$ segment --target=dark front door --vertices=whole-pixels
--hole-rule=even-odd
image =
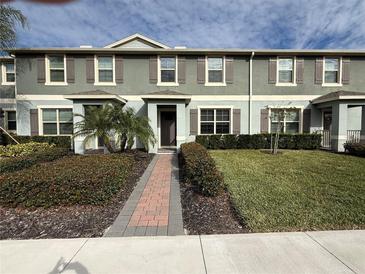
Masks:
[[[176,112],[168,111],[163,111],[160,113],[161,117],[161,146],[176,146]]]

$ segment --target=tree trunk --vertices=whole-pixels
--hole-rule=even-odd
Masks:
[[[125,150],[127,139],[127,138],[126,134],[122,134],[121,137],[120,142],[121,142],[120,144],[121,152],[124,152]]]

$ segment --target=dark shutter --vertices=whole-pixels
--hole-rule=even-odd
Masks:
[[[225,60],[225,66],[226,72],[225,79],[227,84],[231,84],[233,83],[234,67],[234,61],[233,57],[226,57]]]
[[[315,84],[322,84],[323,78],[323,58],[317,58],[315,64]]]
[[[116,83],[123,83],[123,57],[119,55],[116,55],[115,58],[115,78]]]
[[[269,120],[269,110],[267,109],[261,109],[260,124],[260,129],[261,133],[266,133],[268,132]]]
[[[350,59],[343,59],[342,62],[342,84],[346,85],[350,84]]]
[[[196,109],[190,109],[190,135],[197,135],[198,133],[198,110]]]
[[[39,135],[38,115],[38,109],[30,109],[30,121],[31,135],[33,136],[35,135]]]
[[[303,84],[304,78],[304,59],[297,59],[296,62],[296,83],[299,84]]]
[[[303,133],[310,133],[311,114],[311,109],[304,109],[303,112]]]
[[[67,82],[70,83],[75,83],[75,70],[74,61],[74,57],[68,56],[66,58],[66,64]]]
[[[205,82],[205,57],[201,56],[202,57],[198,57],[197,62],[197,83],[200,84],[204,84]]]
[[[86,82],[89,83],[94,83],[95,81],[95,70],[94,65],[95,67],[94,60],[94,56],[89,56],[87,57],[86,58]]]
[[[275,84],[276,82],[277,74],[276,76],[277,70],[277,59],[275,59],[271,58],[270,60],[269,58],[268,69],[268,83],[271,84]]]
[[[240,109],[233,109],[233,134],[240,134],[240,128],[241,120]]]
[[[156,84],[158,79],[157,70],[157,56],[151,56],[149,62],[149,82],[152,84]]]
[[[178,83],[183,84],[185,84],[186,80],[186,62],[185,57],[180,57],[179,55],[178,60]]]
[[[37,82],[40,83],[45,83],[45,56],[39,56],[37,59]]]

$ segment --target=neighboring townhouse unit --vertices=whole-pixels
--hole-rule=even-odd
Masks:
[[[278,113],[285,112],[283,131],[287,133],[324,132],[323,146],[343,152],[343,143],[350,138],[357,141],[365,135],[365,51],[357,50],[256,50],[234,49],[194,49],[182,47],[172,48],[138,34],[131,36],[101,48],[84,47],[76,48],[52,48],[14,49],[9,52],[15,56],[16,76],[16,122],[18,135],[72,135],[73,125],[81,118],[72,114],[85,114],[89,105],[101,105],[113,101],[134,108],[138,115],[147,115],[159,142],[149,150],[154,153],[163,147],[179,147],[183,142],[193,141],[197,134],[249,134],[274,132],[278,124]],[[84,143],[80,136],[74,140],[75,153],[84,153],[86,149],[96,149],[103,145],[97,139]],[[3,68],[2,77],[12,73],[13,67],[9,65]],[[6,107],[11,109],[13,104]]]

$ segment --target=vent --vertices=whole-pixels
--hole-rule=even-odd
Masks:
[[[178,49],[185,49],[188,47],[184,46],[176,46],[173,48]]]
[[[90,45],[80,45],[80,48],[92,48],[92,46]]]

